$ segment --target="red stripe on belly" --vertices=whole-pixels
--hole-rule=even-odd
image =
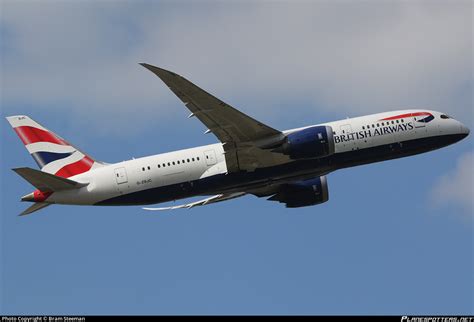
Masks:
[[[421,116],[428,116],[433,115],[427,112],[417,112],[415,113],[410,113],[394,116],[386,118],[380,119],[383,120],[392,120],[404,118],[410,117]]]
[[[94,162],[91,158],[90,158],[86,156],[85,157],[78,161],[65,166],[56,172],[55,175],[66,178],[82,173],[89,171],[92,166]]]
[[[69,144],[52,133],[41,129],[29,126],[21,126],[14,129],[17,134],[25,145],[26,145],[38,142],[47,142],[54,143],[62,145],[67,145]]]

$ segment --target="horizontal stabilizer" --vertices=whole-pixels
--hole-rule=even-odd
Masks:
[[[41,191],[46,192],[51,192],[63,190],[74,189],[82,187],[88,185],[88,183],[81,183],[68,179],[44,172],[29,168],[25,167],[23,168],[19,168],[11,169],[14,171],[35,187]]]
[[[31,206],[22,212],[19,216],[24,216],[32,213],[50,205],[51,205],[50,203],[40,202],[36,203],[35,203]]]

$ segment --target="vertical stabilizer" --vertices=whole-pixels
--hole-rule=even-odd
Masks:
[[[27,116],[21,115],[11,116],[6,118],[22,141],[28,151],[43,172],[49,173],[61,177],[66,178],[80,174],[102,165],[100,162],[96,162],[93,158],[79,150],[58,135],[50,131]]]

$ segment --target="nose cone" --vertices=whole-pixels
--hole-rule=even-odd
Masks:
[[[465,135],[466,136],[468,136],[470,132],[469,128],[463,124],[461,126],[461,133]]]
[[[467,134],[465,135],[468,136],[470,131],[469,132],[469,128],[467,126],[463,125],[462,128],[463,126],[463,134]]]

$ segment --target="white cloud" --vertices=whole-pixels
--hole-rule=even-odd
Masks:
[[[469,152],[460,157],[454,170],[438,179],[432,189],[431,197],[437,205],[448,204],[457,204],[464,208],[470,215],[474,216],[474,177],[473,173],[474,161],[474,152]]]
[[[175,111],[168,105],[178,103],[157,78],[136,63],[143,61],[174,70],[237,107],[257,117],[263,116],[271,108],[274,120],[284,119],[286,113],[298,113],[294,110],[275,112],[274,107],[282,103],[307,104],[308,109],[336,116],[348,116],[406,107],[426,107],[445,111],[472,124],[471,100],[472,74],[472,5],[471,1],[441,2],[307,2],[285,3],[272,2],[250,3],[188,2],[166,3],[121,1],[87,2],[25,2],[3,1],[1,21],[2,35],[2,105],[8,112],[9,106],[32,105],[53,110],[69,107],[87,121],[94,121],[105,115],[113,119],[112,124],[123,123],[120,130],[132,128],[131,119],[152,122],[158,113],[165,114]]]

